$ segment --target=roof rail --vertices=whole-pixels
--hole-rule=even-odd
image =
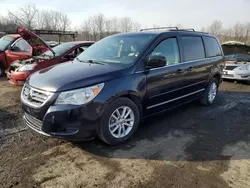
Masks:
[[[156,27],[152,28],[148,28],[142,29],[139,31],[143,31],[154,30],[166,30],[170,29],[168,30],[172,29],[179,30],[178,27]]]
[[[170,30],[177,31],[175,30],[182,31],[191,31],[195,32],[196,31],[192,28],[186,28],[180,29],[177,27],[157,27],[153,28],[147,28],[139,30],[141,31],[156,30]]]
[[[186,29],[178,29],[181,31],[194,31],[194,32],[196,31],[192,28],[188,28]]]

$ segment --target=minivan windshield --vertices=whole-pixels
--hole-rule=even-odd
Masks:
[[[2,36],[4,37],[0,38],[0,51],[4,51],[7,47],[9,45],[15,40],[15,38],[7,36]]]
[[[99,41],[91,46],[81,54],[79,55],[77,59],[82,62],[87,62],[92,61],[108,63],[131,64],[133,63],[143,50],[148,43],[157,35],[154,34],[131,34],[127,35],[115,35],[107,37]]]
[[[59,45],[53,48],[52,48],[55,53],[55,56],[59,56],[66,52],[68,50],[75,46],[75,44],[73,43],[63,43]],[[49,50],[47,51],[42,55],[50,56],[53,57],[53,53]]]

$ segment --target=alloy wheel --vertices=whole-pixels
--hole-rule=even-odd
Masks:
[[[112,114],[109,120],[109,130],[112,136],[116,138],[122,138],[128,135],[131,131],[134,125],[135,119],[134,113],[132,109],[130,107],[126,106],[122,106],[122,107],[117,108]]]
[[[217,93],[217,84],[213,82],[210,86],[209,88],[208,97],[209,102],[211,103],[215,100]]]

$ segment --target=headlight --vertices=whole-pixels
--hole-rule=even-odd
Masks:
[[[26,71],[33,70],[36,65],[37,64],[27,64],[29,65],[25,65],[19,68],[18,70],[19,72]]]
[[[58,97],[55,103],[57,105],[63,104],[80,105],[85,104],[89,102],[95,98],[100,92],[104,86],[104,83],[100,83],[102,84],[99,84],[85,88],[73,90],[65,92],[62,92]]]
[[[245,65],[240,67],[239,66],[239,70],[250,70],[250,65]]]

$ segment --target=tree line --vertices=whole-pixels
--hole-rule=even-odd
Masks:
[[[236,23],[231,27],[223,27],[223,23],[219,20],[216,20],[212,22],[212,24],[205,28],[204,27],[201,29],[202,31],[210,33],[217,36],[221,42],[223,42],[231,40],[238,41],[246,43],[250,45],[250,22],[248,23]]]
[[[34,4],[30,4],[20,7],[14,11],[8,11],[7,16],[0,16],[0,31],[13,30],[18,26],[24,27],[28,29],[40,29],[59,30],[63,31],[72,29],[71,28],[72,23],[67,14],[52,10],[44,10],[37,8]],[[113,18],[107,18],[104,14],[100,13],[89,17],[79,24],[77,30],[79,34],[77,40],[91,40],[96,41],[110,35],[122,32],[126,32],[139,31],[141,26],[138,22],[129,17]],[[216,35],[219,39],[222,42],[230,40],[234,40],[239,41],[250,44],[250,23],[236,23],[231,27],[223,27],[223,22],[216,20],[206,27],[201,28],[201,31],[210,33]],[[55,36],[53,37],[49,37],[49,40],[56,40]],[[183,25],[177,24],[178,27],[183,28]],[[64,37],[64,40],[72,40],[72,39]],[[152,27],[156,27],[155,25]]]
[[[31,30],[34,29],[43,29],[63,31],[70,30],[72,23],[67,14],[52,10],[44,10],[38,9],[34,4],[29,4],[18,8],[16,11],[9,11],[7,16],[0,16],[0,31],[10,31],[15,30],[17,26],[21,26]],[[133,20],[129,17],[113,18],[109,18],[105,17],[102,13],[89,17],[81,23],[79,23],[77,30],[79,34],[77,40],[92,40],[96,41],[106,36],[117,33],[124,32],[128,32],[137,31],[140,29],[140,25],[137,21]],[[56,37],[50,37],[51,40]]]

